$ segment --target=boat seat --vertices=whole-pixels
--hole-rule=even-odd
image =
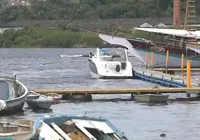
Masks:
[[[69,137],[73,140],[89,140],[89,138],[80,131],[78,130],[75,131],[70,133],[68,133]]]
[[[9,98],[9,87],[7,82],[2,80],[0,82],[0,99],[3,100],[8,100]]]

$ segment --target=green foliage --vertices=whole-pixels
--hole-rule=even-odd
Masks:
[[[53,28],[35,27],[26,27],[26,28],[19,30],[16,31],[12,30],[7,30],[0,35],[0,46],[3,47],[73,47],[78,45],[82,45],[82,47],[95,47],[100,44],[102,43],[97,34],[88,33],[76,31],[73,31],[69,29],[62,27]]]
[[[8,7],[2,5],[6,5],[6,0],[2,0],[0,3],[0,22],[4,23],[16,20],[47,20],[70,19],[77,19],[100,18],[104,19],[109,18],[109,19],[114,18],[130,18],[149,17],[172,16],[173,6],[173,0],[48,0],[44,1],[32,0],[34,5],[30,6],[12,6]],[[197,15],[200,15],[200,8],[198,8],[200,5],[200,1],[198,0],[196,3],[196,11]],[[185,5],[182,1],[182,13],[185,14]]]

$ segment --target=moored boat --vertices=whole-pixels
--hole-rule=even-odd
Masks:
[[[43,95],[41,95],[32,91],[31,91],[27,97],[26,103],[27,101],[28,106],[34,110],[46,110],[50,109],[50,108],[53,103],[53,99],[54,98]]]
[[[181,58],[183,53],[184,55],[184,66],[185,68],[187,64],[187,60],[191,60],[191,66],[194,68],[198,68],[200,65],[200,55],[199,53],[194,51],[183,47],[184,48],[173,47],[173,45],[166,44],[162,43],[154,42],[148,40],[144,40],[134,39],[127,38],[127,39],[133,46],[133,47],[139,54],[142,58],[144,60],[146,60],[146,53],[149,53],[148,58],[150,61],[151,57],[150,53],[153,52],[154,54],[154,67],[160,68],[164,68],[166,65],[166,54],[168,50],[169,52],[169,60],[168,67],[171,68],[180,68],[181,66]]]
[[[22,111],[24,104],[26,100],[26,98],[28,94],[28,90],[26,86],[22,83],[16,79],[16,75],[12,76],[14,77],[0,77],[0,88],[1,92],[0,96],[1,102],[1,108],[0,113],[1,115],[12,114],[17,112]]]
[[[32,134],[33,126],[33,122],[29,120],[19,120],[18,123],[2,122],[0,122],[0,139],[5,140],[25,140],[29,138]]]
[[[96,52],[93,56],[93,54],[90,54],[89,59],[88,59],[90,71],[93,77],[104,78],[132,78],[133,76],[133,72],[131,63],[129,62],[127,52],[128,48],[124,47],[126,46],[118,45],[114,45],[106,44],[97,47]]]
[[[141,62],[145,63],[146,57],[146,53],[149,53],[148,58],[149,61],[151,58],[150,53],[153,52],[153,66],[157,68],[162,68],[166,67],[166,54],[168,50],[169,52],[168,68],[180,68],[181,66],[181,61],[182,53],[184,56],[184,66],[185,68],[187,64],[187,60],[191,60],[191,67],[194,68],[198,68],[200,65],[200,31],[189,31],[185,30],[169,29],[144,28],[137,28],[134,30],[144,31],[149,32],[149,39],[139,38],[124,37],[114,36],[102,34],[99,35],[103,40],[111,44],[122,45],[124,45],[128,47],[129,54],[132,51],[132,55],[139,59]],[[154,41],[150,40],[150,34],[152,33],[162,35],[162,36],[157,37],[160,39]]]
[[[42,117],[35,121],[33,131],[33,135],[30,139],[30,140],[37,139],[60,140],[79,140],[77,139],[86,140],[108,140],[106,139],[113,140],[127,140],[127,137],[112,124],[111,123],[111,122],[106,119],[99,117],[90,117],[83,115],[47,115]]]
[[[146,60],[146,55],[147,51],[149,53],[153,52],[154,54],[154,67],[161,68],[165,67],[166,65],[166,54],[169,50],[169,54],[168,67],[175,68],[180,68],[181,66],[181,61],[182,53],[184,56],[184,66],[185,68],[187,64],[187,60],[191,60],[191,67],[196,68],[200,67],[200,31],[191,30],[171,29],[149,28],[135,28],[135,31],[145,32],[150,34],[149,35],[148,40],[143,38],[126,38],[132,45],[133,47],[139,54],[143,59],[144,60]],[[150,58],[150,53],[149,55],[149,60]]]
[[[52,97],[53,101],[53,104],[59,104],[61,101],[62,97],[63,96],[56,93],[50,93],[45,96],[47,96]]]

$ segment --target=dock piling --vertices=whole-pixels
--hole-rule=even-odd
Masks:
[[[146,69],[148,69],[148,52],[146,52]]]
[[[166,57],[166,73],[168,73],[168,68],[169,56],[169,50],[167,50]]]
[[[187,62],[187,88],[190,88],[191,86],[191,72],[190,74],[191,63],[189,59]],[[191,94],[189,93],[188,92],[186,96],[188,97],[191,97]]]
[[[184,54],[182,54],[181,61],[181,75],[183,78],[183,73],[184,61]]]
[[[151,52],[151,68],[153,71],[154,63],[154,54],[155,53]]]
[[[191,63],[189,59],[187,62],[187,88],[190,88],[191,86],[191,75],[190,70],[191,72],[190,67],[191,69]]]

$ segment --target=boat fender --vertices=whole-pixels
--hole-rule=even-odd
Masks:
[[[118,73],[120,70],[120,65],[116,65],[116,69],[115,69]]]
[[[6,102],[4,100],[0,100],[0,110],[3,110],[6,106]]]

